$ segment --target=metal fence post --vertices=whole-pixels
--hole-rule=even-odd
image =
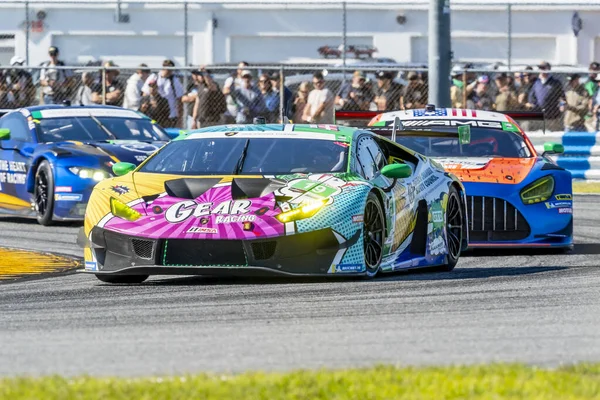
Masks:
[[[449,81],[451,59],[451,48],[450,7],[449,0],[429,0],[428,33],[428,48],[429,78],[429,103],[433,103],[438,107],[448,107],[450,102],[449,96],[450,92]]]
[[[342,1],[342,31],[343,29],[342,36],[342,63],[343,69],[342,80],[342,84],[345,84],[346,80],[346,61],[347,39],[347,16],[346,1]]]
[[[507,31],[508,39],[507,59],[508,69],[509,73],[511,70],[512,48],[512,14],[511,3],[508,3],[507,6],[508,27]]]
[[[187,69],[189,63],[188,54],[188,1],[186,0],[184,3],[184,65]],[[187,129],[187,122],[189,110],[189,105],[187,102],[183,104],[183,115],[181,119],[182,121],[182,129]],[[183,83],[184,91],[187,92],[188,88],[188,72],[186,68],[183,74]]]
[[[25,0],[25,20],[26,34],[25,55],[26,65],[29,65],[29,51],[30,31],[29,4],[29,0]]]
[[[280,120],[282,124],[284,123],[285,111],[285,95],[284,91],[285,86],[284,81],[284,70],[283,66],[280,66],[279,75],[280,73],[280,83],[279,87],[280,93],[279,92],[280,110]]]
[[[467,87],[467,72],[465,71],[463,71],[462,82],[463,80],[462,97],[462,108],[467,108],[466,104],[467,100],[467,95],[466,91]]]
[[[106,103],[106,67],[104,66],[102,66],[102,104],[105,105]]]

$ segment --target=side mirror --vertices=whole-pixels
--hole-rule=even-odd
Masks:
[[[562,144],[550,142],[546,142],[548,143],[544,143],[544,151],[542,155],[543,156],[547,155],[548,154],[563,154],[564,152],[564,147]]]
[[[118,162],[112,166],[112,170],[115,175],[117,176],[121,176],[133,171],[136,167],[136,165],[131,163],[123,162]]]
[[[387,165],[382,169],[381,174],[389,178],[398,179],[407,178],[412,174],[412,170],[409,165],[402,163],[396,163]]]
[[[10,138],[10,129],[5,128],[1,128],[3,129],[0,129],[0,140],[9,140]]]

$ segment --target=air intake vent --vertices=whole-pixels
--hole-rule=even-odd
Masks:
[[[499,198],[479,196],[467,196],[467,204],[469,216],[469,231],[470,241],[476,242],[481,241],[509,241],[522,240],[529,236],[531,231],[528,223],[524,217],[511,203]]]
[[[154,242],[150,240],[136,239],[131,239],[134,251],[137,257],[145,259],[153,259],[153,246]]]
[[[252,242],[251,246],[254,257],[257,260],[266,260],[271,258],[274,254],[276,249],[276,245],[277,245],[276,241],[268,241],[264,242]]]

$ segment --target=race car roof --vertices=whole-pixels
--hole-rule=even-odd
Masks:
[[[55,118],[88,117],[91,115],[95,117],[109,117],[135,119],[149,119],[148,117],[133,110],[110,106],[74,106],[52,105],[46,105],[42,106],[35,106],[14,110],[20,112],[26,116],[30,115],[34,118],[38,119]]]
[[[241,138],[279,138],[302,139],[315,139],[337,141],[350,142],[354,133],[357,129],[356,128],[334,125],[320,124],[316,125],[300,124],[263,124],[249,125],[226,125],[210,127],[192,131],[173,140],[184,140],[208,138],[234,137]]]

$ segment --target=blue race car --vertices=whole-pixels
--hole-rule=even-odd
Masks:
[[[389,136],[395,130],[394,141],[426,156],[440,164],[450,173],[458,177],[465,187],[467,198],[467,213],[469,217],[469,248],[554,248],[568,250],[573,247],[573,217],[572,178],[571,173],[558,165],[550,156],[563,153],[563,146],[556,143],[545,143],[543,154],[539,154],[515,119],[533,119],[543,118],[542,113],[510,112],[504,113],[465,109],[438,108],[430,104],[424,109],[397,111],[379,114],[372,112],[336,112],[337,118],[360,119],[371,118],[368,129],[380,135]]]
[[[113,176],[112,167],[116,162],[140,163],[170,140],[164,129],[142,114],[132,110],[109,106],[86,106],[46,105],[7,111],[0,119],[0,215],[35,218],[43,225],[50,225],[54,221],[76,221],[83,220],[87,203],[92,190],[98,182]],[[118,187],[111,188],[116,194],[127,189]]]

